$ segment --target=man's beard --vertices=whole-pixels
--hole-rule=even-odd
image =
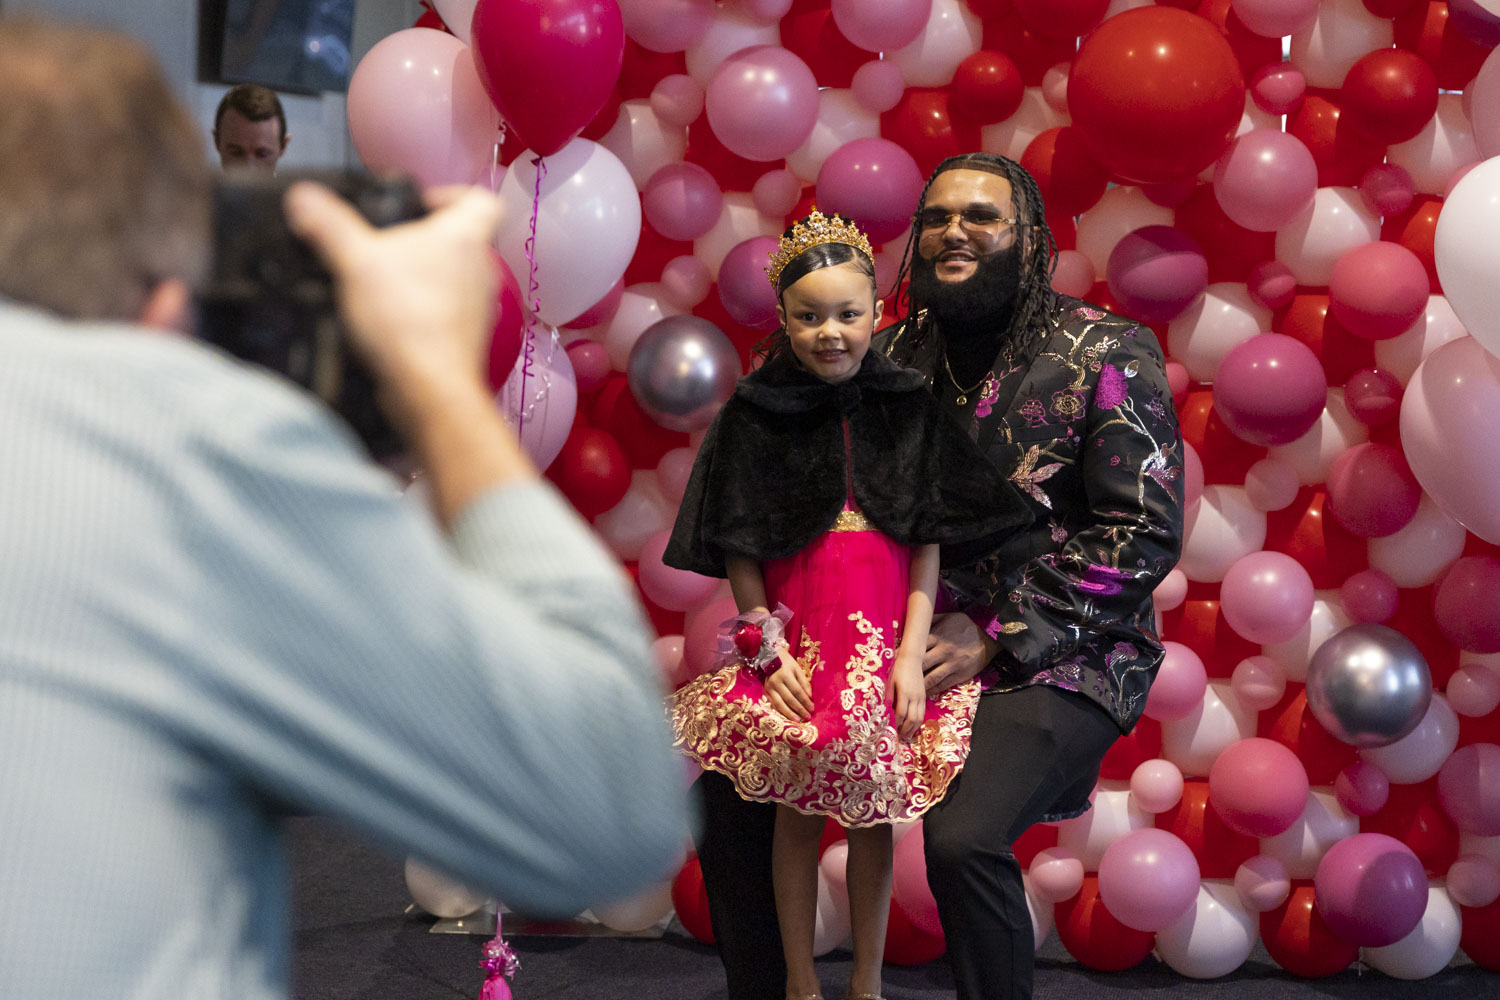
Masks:
[[[940,282],[936,275],[936,261],[914,253],[911,263],[910,296],[916,308],[925,308],[948,340],[998,340],[1007,332],[1017,303],[1021,277],[1021,240],[1016,240],[1007,248],[977,258],[975,272],[960,282]]]

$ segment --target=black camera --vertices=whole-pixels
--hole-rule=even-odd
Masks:
[[[272,176],[240,170],[223,176],[215,186],[213,221],[213,258],[209,278],[199,297],[199,337],[248,362],[276,371],[314,393],[350,425],[375,460],[401,452],[404,442],[378,405],[375,379],[348,341],[337,314],[331,277],[311,249],[291,233],[284,216],[282,198],[287,187],[298,180],[315,180],[330,187],[350,202],[374,226],[386,226],[418,218],[426,212],[411,181],[386,179],[355,172],[318,171],[284,172]]]

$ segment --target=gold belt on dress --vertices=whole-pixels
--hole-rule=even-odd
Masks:
[[[839,513],[831,530],[837,532],[871,531],[876,530],[873,524],[859,511],[845,509]]]

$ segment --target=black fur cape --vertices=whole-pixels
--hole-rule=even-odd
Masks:
[[[663,560],[667,565],[716,577],[726,577],[725,557],[732,554],[763,561],[794,554],[831,527],[844,504],[849,482],[858,507],[877,528],[903,545],[942,543],[944,562],[972,563],[1033,521],[1027,504],[930,393],[921,375],[871,350],[852,379],[831,384],[806,371],[787,350],[740,380],[703,440]]]

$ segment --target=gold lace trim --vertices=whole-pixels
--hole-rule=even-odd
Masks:
[[[874,526],[865,516],[862,512],[845,509],[840,512],[831,530],[837,532],[876,531]]]

